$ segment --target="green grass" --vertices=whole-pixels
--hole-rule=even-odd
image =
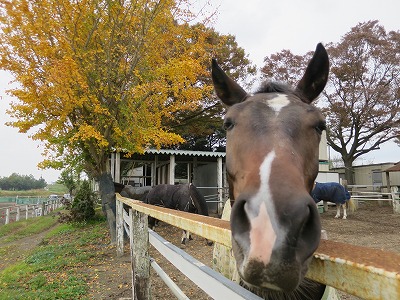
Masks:
[[[0,226],[0,238],[4,237],[1,242],[7,242],[20,239],[25,237],[31,235],[41,232],[54,226],[57,222],[57,218],[53,215],[49,215],[47,216],[34,218],[30,218],[27,220],[22,220],[17,222],[9,223],[10,224]]]
[[[68,193],[68,189],[63,185],[62,184],[54,183],[55,184],[50,184],[47,186],[48,190],[51,194],[63,194]]]
[[[26,196],[31,196],[35,197],[39,196],[43,197],[47,197],[52,194],[56,194],[61,195],[67,193],[68,193],[68,189],[63,185],[61,184],[55,183],[53,184],[49,184],[46,189],[39,189],[23,191],[14,191],[0,190],[0,197],[5,197]]]
[[[37,267],[37,264],[33,264],[22,262],[3,271],[0,275],[0,291],[1,299],[55,299],[84,299],[84,296],[87,291],[87,285],[83,277],[77,277],[70,271],[60,272],[59,270],[47,271]]]
[[[93,245],[104,242],[104,237],[107,231],[104,218],[99,217],[95,220],[84,224],[80,223],[70,224],[59,224],[54,227],[47,234],[45,240],[46,242],[34,249],[24,260],[16,262],[2,271],[0,271],[0,299],[84,299],[88,289],[85,276],[76,270],[84,268],[97,253],[93,249]],[[7,250],[7,249],[3,249],[0,253],[0,260]]]

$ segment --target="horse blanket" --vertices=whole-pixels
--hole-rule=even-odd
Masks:
[[[311,195],[316,203],[323,201],[327,201],[338,204],[344,204],[351,198],[350,194],[345,187],[340,184],[335,182],[331,182],[323,183],[316,182],[314,188],[311,193]]]

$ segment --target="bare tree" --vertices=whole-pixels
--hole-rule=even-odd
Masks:
[[[400,121],[400,32],[387,32],[376,20],[363,23],[360,23],[349,31],[338,44],[332,44],[328,47],[331,63],[330,86],[325,90],[324,99],[320,103],[323,108],[329,125],[327,139],[329,146],[341,155],[346,169],[346,178],[349,184],[353,184],[353,162],[361,156],[371,151],[378,149],[380,144],[398,137]]]
[[[321,107],[326,117],[328,128],[327,140],[330,147],[341,155],[346,171],[346,178],[349,184],[353,184],[353,162],[358,158],[371,151],[379,149],[379,145],[388,141],[399,138],[400,128],[400,31],[386,32],[383,26],[379,25],[377,21],[368,21],[357,25],[344,35],[338,44],[331,43],[327,47],[331,65],[330,76],[327,86],[317,105]],[[284,50],[264,59],[265,65],[261,70],[264,77],[276,80],[288,81],[294,85],[299,78],[299,72],[305,65],[311,54],[307,53],[303,56],[294,55],[288,50]],[[290,62],[289,68],[285,68],[283,62]]]

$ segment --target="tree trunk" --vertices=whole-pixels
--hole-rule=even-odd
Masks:
[[[102,208],[103,212],[107,218],[107,222],[108,222],[111,239],[111,243],[116,243],[116,202],[114,185],[113,180],[110,173],[102,173],[99,177],[99,187],[100,195],[102,203]]]
[[[343,159],[345,167],[345,179],[347,180],[347,184],[349,185],[353,185],[354,183],[354,172],[352,164],[353,164],[353,160],[351,160]]]

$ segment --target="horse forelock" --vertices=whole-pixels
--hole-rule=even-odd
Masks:
[[[294,94],[294,90],[290,85],[283,83],[279,82],[265,81],[267,82],[263,82],[259,88],[255,93],[255,94],[264,93],[279,93],[290,94]]]

